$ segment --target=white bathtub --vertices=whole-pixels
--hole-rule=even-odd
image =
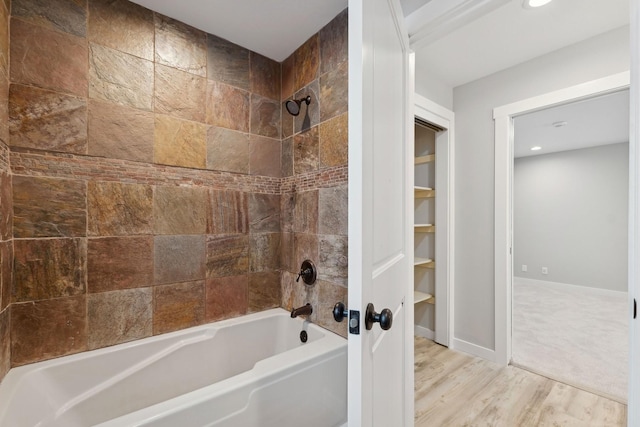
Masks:
[[[0,426],[13,427],[137,426],[178,427],[223,426],[236,427],[267,426],[340,426],[347,422],[347,347],[345,339],[300,319],[291,319],[289,313],[280,308],[93,351],[11,369],[0,385]],[[301,344],[300,333],[304,328],[308,334],[308,341]]]

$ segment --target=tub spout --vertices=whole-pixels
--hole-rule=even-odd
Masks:
[[[311,315],[313,311],[312,307],[310,303],[307,303],[307,304],[303,306],[298,308],[294,308],[291,312],[291,318],[294,318],[301,315]]]

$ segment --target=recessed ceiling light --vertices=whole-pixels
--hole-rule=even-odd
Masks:
[[[542,147],[538,146],[534,146],[529,150],[533,151],[537,151],[542,149]]]
[[[551,0],[524,0],[523,5],[523,7],[528,8],[537,8],[545,5],[551,2]]]

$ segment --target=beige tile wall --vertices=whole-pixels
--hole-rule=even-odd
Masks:
[[[9,6],[8,1],[2,1],[0,5],[0,379],[2,379],[11,366],[10,355],[10,311],[13,255],[12,204],[12,178],[9,164],[8,133],[8,111],[7,113],[9,86]]]
[[[334,302],[346,299],[347,105],[347,13],[343,12],[281,64],[229,42],[123,0],[96,0],[65,2],[14,0],[10,19],[6,5],[0,5],[0,117],[0,161],[1,217],[0,379],[9,367],[111,345],[277,306],[288,308],[309,301],[316,306],[312,319],[343,334],[346,329],[329,318]],[[309,288],[293,280],[303,258],[310,256],[319,267],[319,283]],[[282,107],[284,100],[309,94],[313,103],[294,120]]]
[[[283,135],[282,152],[282,166],[283,184],[281,188],[282,306],[288,309],[310,303],[314,308],[311,320],[342,335],[346,335],[346,322],[336,323],[332,317],[332,306],[339,301],[347,303],[347,287],[348,243],[347,239],[348,87],[348,16],[346,9],[319,32],[308,40],[282,63],[282,100],[311,96],[311,104],[307,107],[303,103],[300,116],[293,118],[284,110],[282,117]],[[307,258],[312,260],[318,268],[318,282],[311,287],[295,281],[302,262]]]

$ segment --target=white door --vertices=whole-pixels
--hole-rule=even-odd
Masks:
[[[409,97],[413,90],[412,65],[407,49],[408,41],[403,25],[398,0],[349,0],[349,273],[349,308],[352,317],[354,311],[359,311],[359,334],[350,333],[348,339],[348,365],[349,427],[399,427],[413,424],[413,313],[411,283],[413,241],[411,235],[412,226],[407,221],[413,190],[412,177],[408,176],[406,163],[413,155],[413,145],[408,145],[407,137],[412,134],[413,112]],[[376,322],[369,331],[364,324],[368,303],[373,303],[377,314],[388,308],[393,314],[392,327],[386,331]]]
[[[640,52],[640,0],[632,0],[630,20],[631,24],[631,78],[630,95],[631,99],[630,112],[630,146],[629,219],[629,285],[630,307],[630,370],[628,402],[628,426],[640,426],[640,328],[637,314],[638,306],[634,311],[634,304],[640,303],[640,263],[639,259],[640,251]]]

